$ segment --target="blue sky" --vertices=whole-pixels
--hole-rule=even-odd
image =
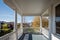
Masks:
[[[0,0],[0,21],[5,21],[9,22],[12,21],[13,23],[14,19],[14,11],[3,2],[3,0]],[[28,17],[27,15],[26,20],[27,22],[31,22],[33,20],[33,16]],[[22,16],[18,15],[18,20],[17,18],[18,22],[21,22],[21,17]]]

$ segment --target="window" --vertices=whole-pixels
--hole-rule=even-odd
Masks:
[[[60,34],[60,3],[59,5],[55,7],[55,14],[56,14],[55,16],[56,20],[55,18],[56,29],[56,33]]]

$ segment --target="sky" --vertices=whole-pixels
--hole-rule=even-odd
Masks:
[[[13,22],[14,22],[14,12],[16,11],[14,11],[3,2],[3,0],[0,0],[0,21]],[[32,16],[26,16],[26,20],[27,22],[31,22],[32,21],[34,17]],[[17,22],[20,23],[21,21],[21,17],[18,13]]]

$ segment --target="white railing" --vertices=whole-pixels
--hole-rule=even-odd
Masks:
[[[15,33],[17,32],[12,32],[10,33],[9,33],[1,37],[0,36],[0,40],[17,40],[15,39],[16,37]],[[20,38],[23,33],[22,31],[21,33],[21,28],[20,28],[17,30],[18,34],[18,40]],[[32,29],[37,29],[37,27],[33,28],[34,27],[30,27]],[[22,28],[25,29],[29,29],[29,27],[26,27],[27,28]]]
[[[17,40],[15,39],[16,37],[15,33],[17,32],[12,32],[10,33],[9,33],[1,37],[0,36],[0,40]],[[18,40],[20,38],[23,33],[19,30],[21,29],[16,30],[18,31]]]
[[[40,33],[40,28],[38,27],[25,27],[23,28],[24,32],[25,33]]]
[[[1,37],[0,36],[0,40],[9,40],[13,33],[14,33],[16,32],[12,32],[10,33],[9,33]]]
[[[41,28],[39,27],[25,27],[22,29],[37,29],[37,30]]]
[[[43,28],[42,29],[42,33],[45,37],[49,38],[49,31],[47,29]]]

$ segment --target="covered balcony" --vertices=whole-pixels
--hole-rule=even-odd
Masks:
[[[55,21],[55,17],[56,19],[55,14],[55,7],[59,5],[60,4],[60,0],[3,0],[5,4],[11,8],[13,11],[14,9],[15,15],[15,20],[14,27],[14,31],[8,34],[1,37],[0,36],[0,40],[60,40],[60,36],[57,35],[60,35],[60,34],[56,34],[56,28],[55,24],[56,26]],[[39,28],[40,26],[39,30],[40,28],[39,33],[31,33],[29,32],[25,33],[25,29],[30,29],[28,28],[23,28],[23,24],[24,18],[22,18],[26,16],[39,16],[40,18],[40,24]],[[21,15],[21,26],[18,30],[17,28],[17,14]],[[43,23],[43,19],[44,21],[48,21],[47,25],[48,23],[48,27],[47,27],[42,24],[45,24],[47,22]],[[48,19],[49,20],[44,20],[44,19]],[[34,28],[29,28],[32,29]]]

